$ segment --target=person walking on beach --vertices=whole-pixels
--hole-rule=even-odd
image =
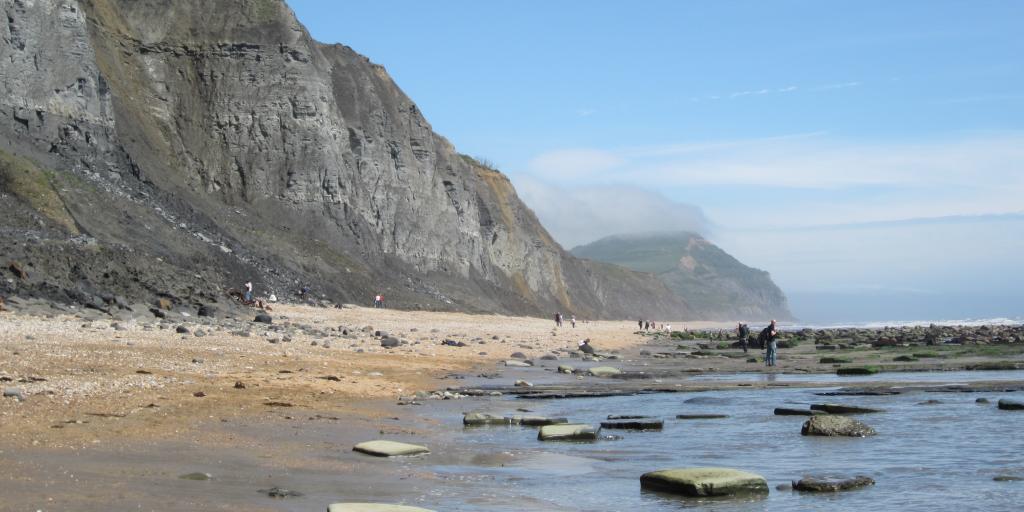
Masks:
[[[772,319],[769,326],[762,330],[759,336],[762,346],[766,351],[765,362],[766,366],[772,367],[776,365],[777,345],[776,339],[778,335],[776,324],[776,320]]]
[[[554,316],[554,319],[556,327],[561,327],[562,325],[562,317],[560,312],[556,312]]]
[[[741,348],[743,349],[744,353],[748,353],[748,345],[749,329],[747,325],[742,323],[738,323],[737,331],[740,343]]]
[[[244,301],[247,303],[252,302],[253,294],[253,285],[251,281],[247,281],[244,285],[245,290],[244,297]]]
[[[373,307],[376,308],[380,308],[382,305],[382,297],[380,294],[376,294],[378,295],[375,295],[374,300]]]
[[[570,319],[571,324],[572,328],[575,328],[576,326],[576,320],[574,315],[572,315]]]
[[[644,320],[640,319],[638,321],[638,328],[639,330],[643,330],[643,321]]]

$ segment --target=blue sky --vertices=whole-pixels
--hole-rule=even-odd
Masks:
[[[613,232],[671,229],[698,229],[748,264],[768,270],[790,296],[797,316],[819,321],[907,315],[1024,316],[1024,273],[1018,261],[1024,247],[1024,6],[1024,1],[904,1],[540,2],[413,1],[347,2],[295,0],[288,2],[317,40],[347,44],[385,67],[433,125],[462,152],[488,158],[512,178],[523,198],[567,248]],[[834,255],[807,263],[807,248],[823,246]],[[944,249],[944,240],[973,244],[970,251]],[[826,296],[836,298],[831,313],[818,311]],[[871,304],[904,304],[874,311]]]

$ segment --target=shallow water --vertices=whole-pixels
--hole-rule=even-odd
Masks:
[[[437,510],[675,510],[694,507],[710,510],[746,511],[761,510],[1019,510],[1024,500],[1024,482],[994,482],[997,474],[1024,475],[1024,437],[1020,433],[1024,412],[998,411],[994,394],[917,392],[893,396],[822,397],[814,394],[826,389],[777,389],[646,395],[551,401],[503,400],[488,408],[495,412],[510,413],[523,406],[538,414],[569,417],[570,421],[597,424],[609,414],[644,414],[665,418],[665,429],[660,432],[603,431],[622,438],[591,443],[543,443],[536,440],[536,429],[517,427],[461,428],[461,418],[447,413],[436,418],[452,432],[435,441],[434,455],[408,463],[462,485],[434,487],[422,504]],[[641,491],[638,476],[647,471],[686,466],[725,466],[765,475],[772,490],[767,498],[748,500],[693,500]],[[799,434],[804,417],[775,417],[772,410],[777,406],[800,407],[825,401],[883,408],[885,412],[857,417],[876,428],[880,435],[862,439],[804,437]],[[863,474],[876,478],[877,486],[828,496],[774,490],[775,486],[809,474],[847,476]],[[676,413],[721,413],[731,415],[727,420],[675,420]],[[949,372],[943,382],[964,382],[977,379],[973,373]],[[977,397],[988,396],[992,404],[975,404]],[[940,404],[919,404],[926,400],[941,400]],[[995,372],[980,375],[996,377]]]
[[[976,371],[971,372],[957,371],[887,372],[871,375],[860,375],[842,376],[831,374],[739,373],[711,373],[696,375],[686,379],[690,381],[731,382],[776,382],[858,384],[873,382],[910,382],[951,384],[990,381],[1010,381],[1024,379],[1024,372],[1016,370]]]

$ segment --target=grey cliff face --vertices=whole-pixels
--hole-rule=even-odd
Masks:
[[[22,284],[25,291],[69,284],[42,281],[57,276],[79,288],[102,287],[42,257],[41,243],[61,244],[84,234],[103,252],[135,252],[127,265],[140,285],[123,293],[169,295],[184,301],[194,291],[231,286],[255,274],[258,286],[281,294],[304,283],[334,300],[363,302],[376,291],[388,291],[391,304],[419,307],[544,314],[556,309],[592,317],[688,317],[688,306],[650,275],[576,259],[559,247],[520,200],[505,176],[457,153],[450,143],[438,134],[382,68],[347,47],[314,42],[281,0],[181,1],[149,0],[1,0],[7,19],[0,44],[0,139],[4,153],[26,158],[40,168],[75,224],[74,230],[40,229],[9,256],[41,259],[41,282]],[[14,191],[11,208],[26,207]]]

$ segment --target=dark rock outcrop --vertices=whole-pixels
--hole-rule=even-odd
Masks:
[[[694,317],[691,309],[654,276],[572,257],[549,236],[503,174],[455,151],[451,143],[433,131],[421,112],[380,66],[345,46],[316,43],[282,0],[239,0],[230,2],[134,0],[41,0],[2,3],[8,22],[0,27],[0,61],[5,62],[0,88],[0,202],[0,257],[32,266],[26,280],[0,281],[0,294],[42,296],[64,301],[112,293],[143,302],[162,295],[179,303],[216,303],[244,282],[253,280],[256,294],[365,304],[383,290],[391,307],[544,314],[560,310],[591,318],[654,316],[664,318]]]

